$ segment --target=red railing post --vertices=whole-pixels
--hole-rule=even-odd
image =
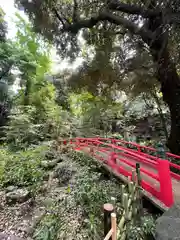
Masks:
[[[110,155],[110,159],[108,159],[114,163],[116,163],[116,153],[115,152],[111,152]]]
[[[160,185],[160,199],[167,207],[171,207],[173,205],[174,201],[173,196],[172,183],[170,169],[170,165],[168,160],[163,160],[159,159],[157,160],[158,164],[158,169]]]
[[[141,146],[137,146],[138,153],[139,152],[141,152]]]
[[[111,143],[115,145],[116,143],[115,139],[111,139]]]
[[[90,153],[93,157],[94,154],[94,151],[93,146],[90,146]]]
[[[79,138],[76,138],[76,147],[79,147],[80,143],[80,142]]]

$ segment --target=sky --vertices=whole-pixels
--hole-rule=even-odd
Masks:
[[[14,6],[14,0],[0,0],[0,6],[4,11],[6,15],[5,14],[5,19],[8,24],[8,38],[10,38],[10,39],[14,37],[16,33],[16,27],[14,23],[13,24],[13,19],[16,12],[18,12],[22,17],[27,19],[28,20],[27,16],[25,15],[23,11],[21,11],[17,10]],[[75,62],[71,65],[65,60],[61,59],[60,58],[56,53],[56,49],[54,47],[51,52],[52,66],[52,72],[55,73],[62,71],[65,69],[73,70],[77,68],[83,61],[83,59],[81,58],[77,58]]]

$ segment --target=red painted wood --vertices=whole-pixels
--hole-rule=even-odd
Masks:
[[[160,199],[161,197],[161,193],[154,188],[148,183],[146,181],[142,180],[141,183],[142,188],[146,190],[146,191],[150,193],[158,199],[162,200]]]
[[[89,154],[91,155],[100,161],[106,164],[115,171],[120,174],[124,175],[125,177],[132,176],[132,172],[117,164],[117,160],[130,167],[135,168],[135,164],[133,161],[137,162],[142,163],[143,166],[147,165],[147,168],[141,167],[140,172],[155,180],[159,182],[160,189],[158,191],[157,187],[152,186],[149,182],[142,180],[142,186],[146,191],[150,193],[155,197],[163,202],[166,206],[170,207],[173,203],[173,198],[172,183],[171,178],[175,179],[180,180],[180,175],[170,171],[170,166],[180,170],[180,166],[176,164],[172,163],[167,160],[163,160],[145,153],[141,152],[141,149],[146,149],[150,151],[156,151],[156,149],[149,147],[139,145],[135,143],[128,142],[123,140],[99,138],[77,138],[75,139],[69,139],[70,143],[74,146],[76,150],[80,150],[87,151],[87,149],[90,149]],[[175,155],[167,152],[167,156],[176,158],[180,160],[180,156]],[[136,147],[137,150],[128,148],[129,144],[132,146]],[[158,172],[158,175],[151,171],[154,169]],[[120,143],[124,144],[128,147],[117,145]],[[64,140],[63,143],[67,144],[68,140]],[[103,158],[100,154],[104,154]]]
[[[173,205],[174,201],[173,198],[172,183],[171,179],[170,168],[169,161],[167,160],[158,160],[158,170],[160,182],[160,198],[163,203],[167,206],[169,207]]]

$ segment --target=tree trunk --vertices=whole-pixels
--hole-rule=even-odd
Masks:
[[[177,69],[170,56],[168,49],[168,31],[164,24],[163,15],[162,16],[149,18],[149,20],[147,23],[147,28],[155,34],[154,39],[146,41],[149,47],[153,60],[157,65],[157,78],[161,85],[161,90],[163,94],[163,99],[167,104],[169,108],[171,117],[171,128],[170,135],[167,142],[167,145],[171,152],[176,154],[180,154],[180,79],[177,73]],[[149,7],[153,9],[156,7],[156,1],[152,0]]]
[[[167,145],[171,152],[175,153],[176,154],[180,154],[180,79],[177,73],[177,71],[175,65],[172,61],[169,54],[167,47],[163,50],[164,51],[160,53],[161,49],[158,51],[153,51],[152,54],[154,59],[158,64],[157,77],[159,81],[161,84],[161,90],[163,94],[163,98],[164,100],[167,104],[169,108],[171,117],[171,130],[170,135],[168,139]]]

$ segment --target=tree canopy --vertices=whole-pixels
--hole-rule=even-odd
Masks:
[[[85,1],[79,1],[73,0],[67,1],[63,0],[59,1],[40,1],[16,0],[17,5],[24,8],[24,10],[29,16],[33,24],[35,31],[41,34],[47,39],[54,43],[62,56],[76,57],[80,50],[79,35],[83,37],[89,45],[93,45],[95,49],[95,57],[97,66],[100,64],[101,72],[97,68],[93,68],[93,74],[97,73],[98,81],[105,68],[109,70],[106,72],[120,73],[124,72],[128,63],[129,66],[130,61],[135,55],[140,56],[144,52],[147,52],[149,61],[154,69],[154,76],[159,82],[163,96],[164,101],[168,104],[170,110],[172,122],[171,123],[171,131],[168,143],[169,148],[175,152],[180,152],[180,126],[176,118],[180,119],[179,109],[180,103],[180,98],[178,98],[180,90],[180,80],[178,75],[179,61],[176,60],[180,57],[175,53],[179,52],[179,27],[180,19],[179,14],[180,8],[179,1],[175,0],[171,1],[157,1],[153,0],[137,1],[131,1],[131,4],[128,0],[122,1],[118,0],[96,1],[91,0]],[[115,82],[114,78],[108,78]],[[118,75],[118,79],[122,75]]]

